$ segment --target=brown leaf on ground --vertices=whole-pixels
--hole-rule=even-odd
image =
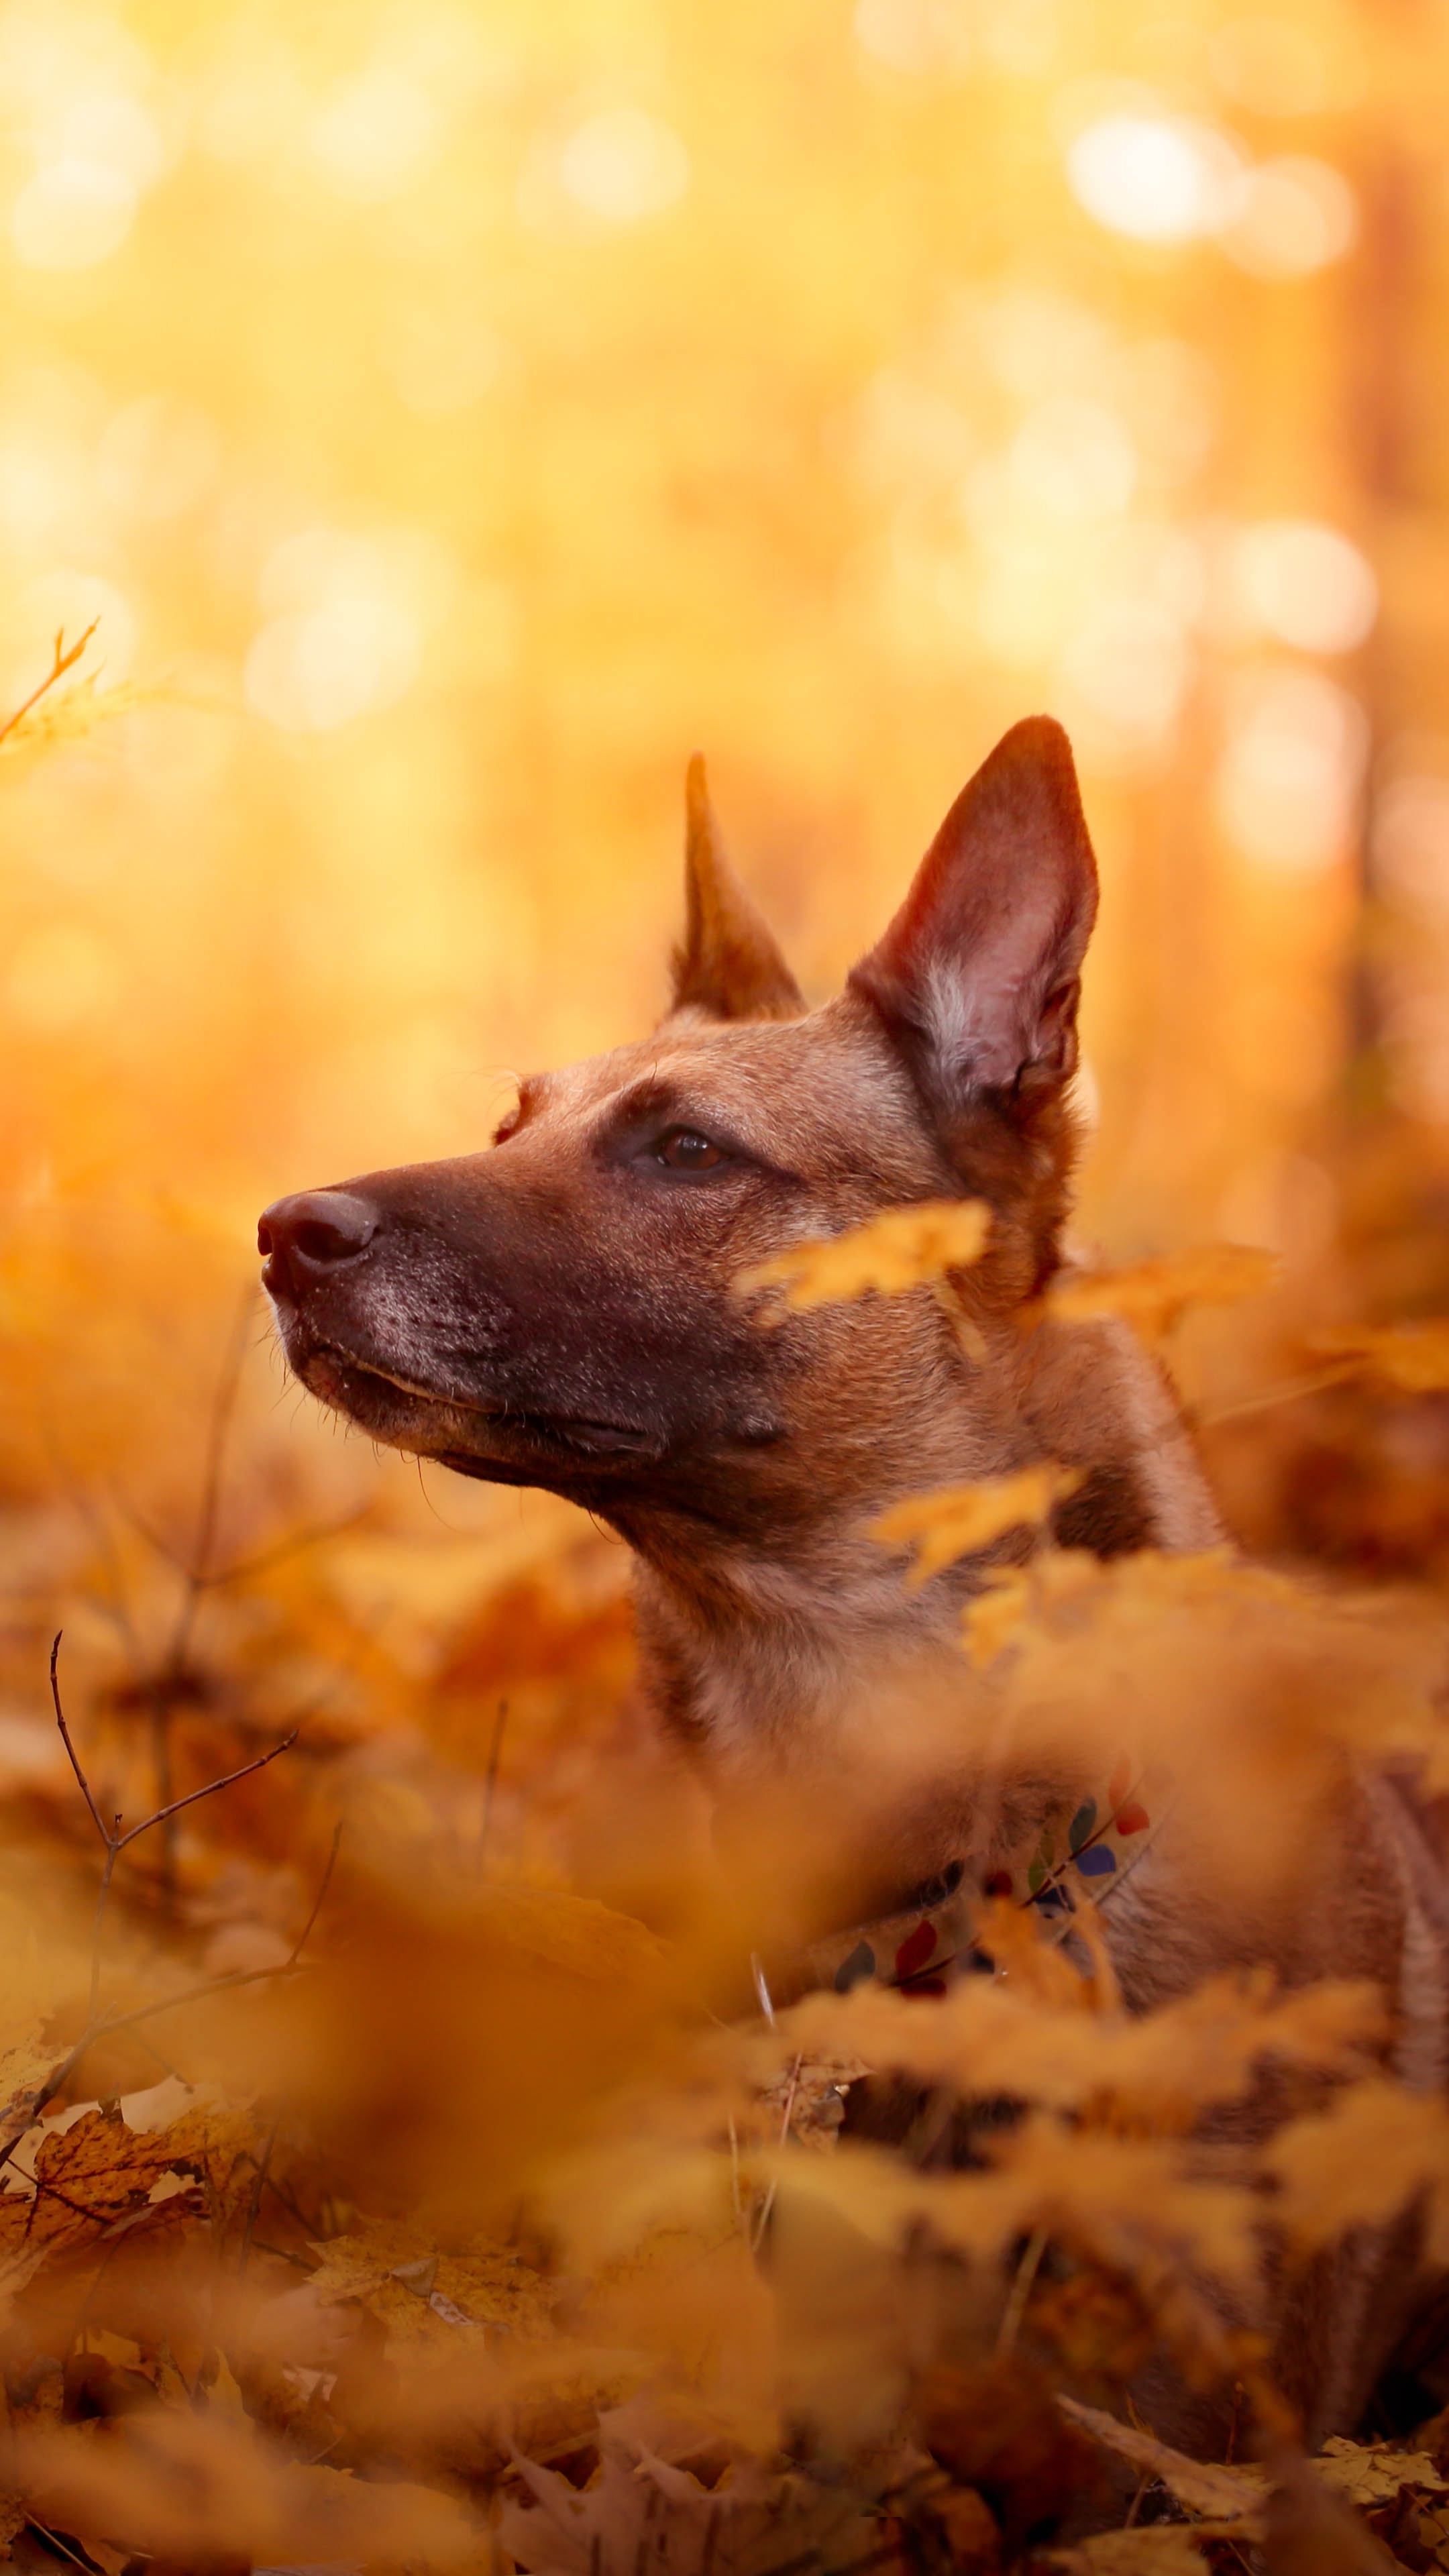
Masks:
[[[1105,2484],[1095,2453],[1079,2429],[1063,2420],[1046,2377],[1020,2358],[1004,2355],[983,2368],[969,2369],[938,2365],[925,2372],[916,2386],[915,2412],[926,2449],[960,2486],[972,2488],[985,2498],[998,2522],[1008,2555],[1030,2542],[1049,2539],[1072,2504],[1101,2493]]]
[[[95,2108],[63,2130],[45,2135],[34,2159],[35,2195],[7,2194],[0,2202],[0,2243],[53,2249],[85,2242],[141,2206],[171,2163],[164,2133],[138,2133],[127,2126],[118,2108]]]
[[[599,2466],[581,2490],[561,2475],[515,2453],[514,2476],[531,2503],[505,2505],[497,2536],[531,2576],[590,2576],[600,2568],[649,2568],[655,2576],[760,2576],[769,2569],[809,2568],[814,2576],[843,2576],[880,2563],[881,2524],[863,2514],[852,2494],[749,2458],[708,2459],[700,2448],[681,2450],[648,2402],[599,2417]]]
[[[1062,2413],[1106,2452],[1125,2461],[1141,2475],[1158,2480],[1189,2510],[1201,2516],[1230,2521],[1241,2518],[1245,2527],[1255,2528],[1264,2498],[1265,2482],[1262,2471],[1200,2463],[1144,2431],[1098,2409],[1061,2394],[1055,2400]]]
[[[1304,2460],[1289,2456],[1274,2463],[1274,2482],[1266,2509],[1261,2559],[1268,2576],[1393,2576],[1398,2563],[1347,2504],[1332,2495]]]
[[[1202,2576],[1205,2565],[1204,2545],[1216,2532],[1174,2523],[1096,2535],[1057,2561],[1059,2565],[1083,2576]]]

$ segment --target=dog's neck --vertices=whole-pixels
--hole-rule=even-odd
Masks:
[[[967,1559],[917,1590],[905,1587],[900,1560],[881,1547],[859,1512],[832,1518],[827,1511],[785,1534],[773,1528],[767,1543],[667,1514],[644,1516],[627,1531],[638,1557],[639,1626],[648,1688],[664,1723],[699,1752],[719,1786],[838,1763],[850,1711],[903,1691],[947,1693],[963,1685],[959,1608],[983,1581],[983,1561]],[[1082,1472],[1078,1494],[1055,1515],[1056,1542],[1110,1556],[1135,1548],[1189,1549],[1219,1542],[1222,1527],[1166,1380],[1124,1327],[1110,1324],[1040,1328],[1011,1369],[989,1371],[991,1408],[984,1413],[982,1376],[963,1362],[955,1407],[946,1406],[910,1457],[889,1460],[879,1509],[905,1494],[1050,1458]]]

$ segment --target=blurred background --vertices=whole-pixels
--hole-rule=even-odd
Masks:
[[[1257,1545],[1420,1574],[1449,1555],[1443,1396],[1378,1408],[1353,1393],[1234,1413],[1298,1367],[1315,1324],[1428,1313],[1444,1298],[1449,1168],[1449,405],[1445,20],[1415,0],[1196,0],[532,0],[11,1],[0,10],[0,713],[44,679],[56,635],[99,623],[83,664],[0,748],[5,1610],[12,1761],[40,1767],[44,1645],[58,1604],[110,1710],[245,1712],[248,1657],[268,1701],[422,1723],[482,1767],[495,1700],[543,1693],[557,1745],[577,1740],[570,1657],[611,1707],[628,1660],[617,1557],[560,1508],[377,1462],[287,1395],[247,1287],[256,1210],[283,1190],[483,1144],[516,1073],[638,1034],[658,1011],[678,911],[683,763],[702,746],[729,841],[817,998],[879,932],[946,805],[1003,728],[1044,707],[1072,731],[1105,884],[1086,1002],[1084,1241],[1117,1260],[1225,1236],[1283,1255],[1277,1302],[1188,1327],[1179,1356],[1238,1528]]]

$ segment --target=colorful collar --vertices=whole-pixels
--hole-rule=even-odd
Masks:
[[[1111,1901],[1151,1844],[1170,1802],[1170,1780],[1162,1767],[1141,1765],[1125,1754],[1118,1757],[1107,1783],[1074,1807],[1053,1812],[1022,1856],[974,1881],[958,1860],[901,1911],[824,1937],[767,1972],[756,1962],[756,1987],[768,2016],[774,2006],[824,1988],[843,1993],[871,1977],[912,1996],[943,1995],[956,1976],[994,1972],[995,1963],[974,1939],[973,1928],[981,1896],[1011,1899],[1038,1914],[1046,1940],[1068,1942],[1081,1893],[1099,1908]]]

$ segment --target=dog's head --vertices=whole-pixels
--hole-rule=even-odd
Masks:
[[[1066,736],[1045,718],[1008,733],[948,814],[898,914],[837,999],[813,1012],[719,849],[698,763],[690,772],[686,935],[674,961],[674,1007],[650,1040],[527,1082],[487,1153],[378,1173],[278,1201],[260,1220],[264,1273],[291,1366],[314,1393],[380,1439],[477,1477],[562,1491],[635,1534],[639,1511],[674,1502],[724,1533],[808,1518],[825,1486],[838,1504],[921,1482],[921,1422],[950,1363],[945,1319],[928,1295],[826,1307],[767,1330],[733,1287],[740,1270],[808,1236],[830,1235],[891,1205],[954,1194],[986,1198],[995,1214],[991,1251],[965,1278],[980,1330],[1002,1330],[1053,1268],[1073,1132],[1064,1094],[1075,1067],[1078,978],[1096,907],[1096,874]],[[982,1372],[982,1459],[991,1453],[989,1372]]]

